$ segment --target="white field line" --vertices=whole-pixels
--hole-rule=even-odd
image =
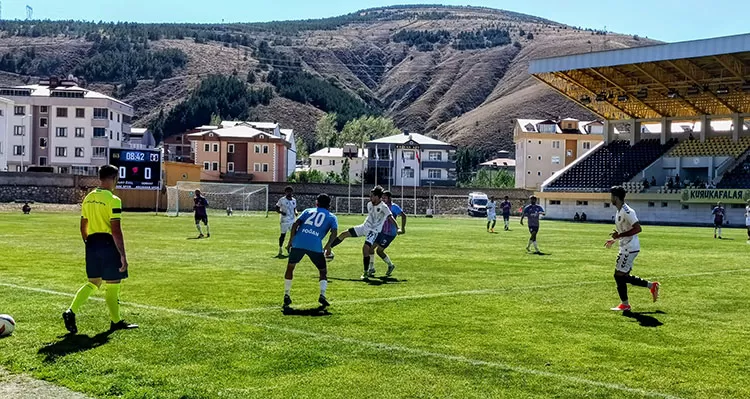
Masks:
[[[394,352],[421,357],[437,359],[474,366],[490,367],[517,373],[549,378],[577,384],[603,388],[618,391],[631,393],[649,397],[655,397],[669,399],[680,399],[679,397],[659,392],[629,387],[625,385],[592,380],[583,378],[511,365],[499,362],[486,361],[468,358],[463,356],[451,355],[406,347],[367,341],[327,334],[324,334],[263,323],[238,322],[241,324],[274,331],[310,337],[317,340],[334,342],[369,348],[390,353]],[[149,310],[217,321],[228,322],[238,324],[235,320],[175,309],[132,303],[127,303],[128,306]],[[71,297],[73,294],[32,287],[28,287],[9,283],[0,283],[0,286],[22,290],[66,297]]]
[[[575,282],[544,285],[510,287],[504,288],[440,292],[390,297],[367,298],[351,300],[332,301],[332,305],[340,305],[369,303],[392,302],[406,300],[415,300],[466,295],[491,295],[514,291],[539,290],[566,287],[572,287],[607,283],[611,283],[613,280],[596,280],[592,281],[581,281]],[[727,270],[708,272],[702,272],[669,276],[662,276],[662,278],[670,279],[722,274],[735,273],[750,272],[750,269],[732,269]],[[265,306],[260,307],[212,312],[205,313],[209,315],[217,315],[260,312],[272,310],[278,310],[279,306]],[[310,303],[302,306],[316,306],[316,304]]]

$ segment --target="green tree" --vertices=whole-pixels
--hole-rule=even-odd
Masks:
[[[347,183],[349,182],[350,168],[350,163],[348,158],[346,159],[345,159],[342,166],[341,179],[343,183]]]
[[[215,113],[213,113],[212,112],[211,117],[209,124],[212,126],[221,126],[222,119],[221,116]]]
[[[504,169],[498,170],[487,168],[481,168],[468,183],[462,185],[466,187],[477,188],[513,188],[515,185],[515,179],[514,175]]]
[[[336,145],[340,147],[348,143],[360,145],[365,142],[375,139],[394,135],[401,134],[401,130],[396,127],[392,119],[378,116],[365,116],[347,122],[342,131],[337,137]]]
[[[303,161],[307,160],[309,157],[309,153],[306,142],[300,137],[296,137],[296,144],[297,152],[296,156],[298,161],[302,160]]]
[[[315,142],[317,146],[321,148],[334,146],[336,142],[336,138],[338,134],[336,126],[337,116],[334,112],[326,114],[317,122],[315,132]]]

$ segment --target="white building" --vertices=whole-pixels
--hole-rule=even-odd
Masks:
[[[9,147],[9,137],[12,131],[11,119],[10,117],[13,112],[14,101],[1,97],[0,98],[0,171],[8,171],[8,164],[7,164],[9,152],[11,151],[11,147]]]
[[[424,186],[428,185],[443,186],[455,186],[456,182],[455,147],[447,143],[419,134],[404,133],[371,141],[365,144],[368,150],[368,169],[375,173],[377,183],[386,186]]]
[[[29,166],[52,166],[57,173],[94,174],[98,167],[108,163],[109,148],[119,148],[131,130],[130,122],[133,114],[133,107],[109,96],[79,87],[75,81],[51,78],[38,84],[12,87],[0,87],[0,96],[8,98],[14,102],[12,113],[7,115],[11,129],[8,133],[8,146],[9,152],[7,162],[9,171],[23,171]]]
[[[330,148],[326,147],[310,155],[310,170],[315,170],[327,175],[328,173],[332,172],[338,175],[342,175],[344,162],[348,159],[344,155],[343,148]],[[367,158],[363,149],[358,149],[358,156],[349,160],[349,181],[353,182],[361,179],[362,174],[366,172],[366,164]]]

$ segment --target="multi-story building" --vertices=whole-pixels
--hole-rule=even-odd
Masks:
[[[254,128],[247,124],[238,124],[234,126],[189,134],[188,138],[192,143],[195,156],[195,163],[203,166],[201,180],[216,181],[285,182],[287,177],[289,142],[284,138]]]
[[[164,151],[165,160],[174,162],[195,163],[195,159],[194,148],[189,138],[190,134],[208,131],[214,129],[202,129],[198,128],[190,131],[184,134],[180,134],[168,137],[163,139],[162,144]]]
[[[548,120],[516,119],[513,134],[515,145],[515,153],[516,163],[515,176],[516,188],[521,188],[538,191],[542,183],[569,164],[585,154],[603,141],[604,124],[599,121],[582,121],[568,118],[560,121]]]
[[[282,129],[278,122],[233,121],[221,121],[221,127],[223,128],[232,127],[243,123],[263,132],[282,138],[288,142],[287,157],[287,163],[286,176],[289,177],[295,172],[297,157],[297,152],[296,141],[293,129]]]
[[[5,97],[14,102],[13,111],[7,115],[11,129],[8,133],[8,169],[12,171],[23,171],[29,166],[52,166],[57,173],[94,174],[98,167],[107,163],[109,149],[121,147],[126,135],[130,134],[133,107],[109,96],[79,87],[75,81],[51,78],[32,85],[9,87],[0,87],[0,96]]]
[[[9,134],[11,134],[12,130],[10,115],[12,115],[14,105],[14,101],[1,97],[0,98],[0,171],[8,171],[8,154],[10,150],[8,146]]]
[[[366,147],[368,151],[368,170],[372,171],[378,184],[389,186],[424,186],[428,185],[443,186],[455,186],[456,178],[455,147],[447,143],[419,134],[404,133],[367,142]]]
[[[131,128],[131,133],[125,137],[125,139],[122,144],[124,148],[143,149],[151,149],[156,147],[156,142],[153,134],[146,128]]]
[[[326,147],[310,155],[310,170],[315,170],[327,175],[331,172],[338,175],[342,175],[344,163],[348,160],[349,164],[349,182],[359,181],[366,171],[366,162],[367,158],[362,148],[358,149],[358,156],[351,159],[344,157],[344,148],[330,148]]]

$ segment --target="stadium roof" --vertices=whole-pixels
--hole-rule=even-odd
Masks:
[[[571,100],[608,120],[678,118],[695,118],[702,115],[727,116],[734,114],[750,114],[750,34],[734,36],[574,55],[541,59],[532,61],[529,68],[531,74]]]

